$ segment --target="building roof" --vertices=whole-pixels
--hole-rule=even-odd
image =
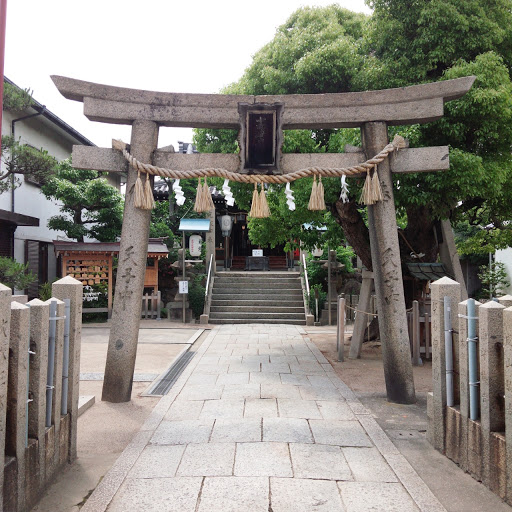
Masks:
[[[45,118],[65,132],[78,142],[78,143],[89,146],[94,146],[96,145],[56,115],[50,111],[43,105],[33,98],[32,99],[32,104],[30,108],[41,114]],[[4,75],[4,81],[9,84],[22,90],[19,86],[6,77]]]
[[[39,219],[34,217],[29,216],[0,209],[0,221],[8,222],[17,226],[39,226]]]
[[[71,252],[80,252],[92,254],[107,253],[118,254],[120,249],[120,242],[77,242],[53,240],[53,243],[56,254]],[[160,256],[164,256],[168,254],[168,249],[164,242],[165,238],[150,238],[148,241],[148,255]]]
[[[179,231],[194,232],[208,232],[210,229],[210,219],[188,219],[182,218],[179,227]]]
[[[443,277],[448,277],[453,278],[446,270],[442,263],[407,263],[408,270],[412,276],[420,280],[429,281],[434,281]]]

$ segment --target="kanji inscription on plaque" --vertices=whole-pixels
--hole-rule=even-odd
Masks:
[[[239,108],[241,128],[240,136],[241,150],[241,154],[243,162],[242,169],[245,170],[259,172],[264,171],[266,172],[278,170],[279,168],[280,151],[282,142],[282,138],[280,122],[282,110],[282,104],[239,104]]]

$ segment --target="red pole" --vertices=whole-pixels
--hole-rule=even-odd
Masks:
[[[0,136],[1,134],[2,121],[3,107],[3,100],[4,78],[4,68],[5,46],[6,22],[7,0],[0,0],[0,108]],[[0,138],[0,156],[1,154],[1,136]]]

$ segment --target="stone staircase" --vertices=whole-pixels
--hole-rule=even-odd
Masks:
[[[299,274],[294,272],[231,272],[216,272],[212,293],[209,323],[218,324],[265,323],[306,325],[302,287]]]

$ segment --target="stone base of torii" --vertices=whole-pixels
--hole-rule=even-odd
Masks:
[[[460,98],[470,89],[475,77],[470,77],[396,89],[353,93],[304,95],[252,96],[163,93],[114,87],[55,76],[52,80],[67,99],[84,102],[84,114],[92,121],[132,125],[130,154],[142,162],[181,171],[212,167],[238,172],[248,173],[246,155],[204,154],[186,155],[157,150],[159,126],[239,129],[243,134],[246,128],[239,109],[262,109],[264,105],[279,105],[279,120],[276,141],[282,141],[281,129],[315,129],[361,127],[364,151],[338,154],[281,154],[280,143],[275,144],[275,174],[286,173],[313,166],[344,168],[359,164],[374,156],[388,144],[388,125],[416,124],[434,121],[442,117],[444,102]],[[384,199],[368,208],[372,261],[376,270],[374,274],[388,400],[400,403],[414,403],[415,395],[409,346],[392,183],[392,172],[421,172],[445,170],[449,168],[448,147],[404,149],[378,165],[378,175]],[[113,402],[130,401],[137,346],[150,215],[150,211],[134,208],[134,191],[137,172],[129,167],[120,152],[105,148],[75,146],[72,154],[74,167],[102,171],[128,173],[118,272],[102,399]]]

